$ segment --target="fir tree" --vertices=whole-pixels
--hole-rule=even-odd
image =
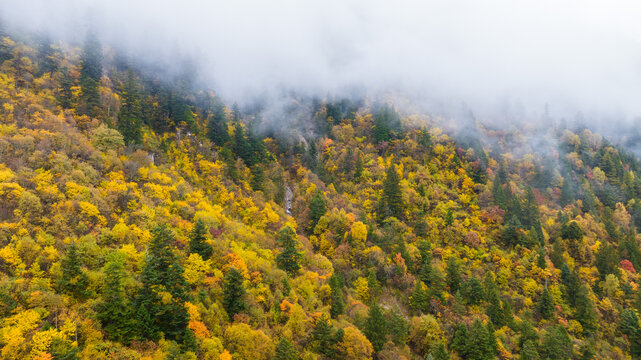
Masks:
[[[135,337],[135,324],[133,310],[125,294],[123,286],[123,280],[126,276],[123,265],[122,259],[115,259],[106,264],[104,271],[107,276],[104,287],[102,298],[96,309],[97,311],[97,317],[100,321],[103,329],[110,340],[121,342],[127,344]]]
[[[400,220],[403,220],[403,215],[404,207],[400,185],[400,178],[396,169],[396,166],[392,165],[387,168],[386,176],[383,182],[383,190],[382,199],[385,206],[385,217],[389,216],[393,216]]]
[[[299,260],[301,256],[297,249],[296,234],[288,225],[279,231],[278,235],[278,239],[283,249],[276,257],[276,262],[279,268],[286,271],[291,274],[295,274],[300,268]]]
[[[200,255],[203,260],[208,260],[211,256],[213,252],[212,246],[206,242],[207,229],[203,220],[199,219],[194,223],[190,237],[190,253],[196,253]]]
[[[128,145],[141,143],[142,139],[142,135],[141,130],[142,122],[141,118],[142,114],[141,109],[140,97],[134,75],[133,70],[129,68],[121,96],[122,100],[122,104],[120,110],[118,122],[118,129],[123,136],[126,144]]]
[[[524,344],[520,352],[519,359],[522,360],[540,360],[540,358],[539,353],[538,353],[536,344],[531,340],[527,340]]]
[[[86,39],[81,57],[80,80],[80,85],[81,89],[80,94],[81,105],[80,112],[91,117],[96,117],[100,111],[100,104],[99,83],[102,76],[102,55],[101,46],[94,34],[90,33]]]
[[[372,345],[375,352],[381,351],[386,341],[387,330],[386,323],[381,310],[377,304],[373,304],[369,310],[368,317],[366,321],[364,332],[365,335]]]
[[[82,265],[81,259],[76,244],[72,243],[68,248],[65,257],[62,259],[61,264],[62,277],[58,280],[57,285],[61,292],[68,294],[77,299],[85,299],[89,294],[87,290],[89,283],[89,279],[81,267]]]
[[[175,238],[172,232],[163,224],[154,229],[153,236],[148,248],[142,273],[142,287],[139,291],[135,303],[136,313],[138,318],[139,336],[144,339],[157,340],[162,332],[167,339],[183,342],[189,331],[187,327],[189,318],[185,305],[188,296],[186,291],[187,283],[183,275],[183,269],[178,263],[172,249]]]
[[[274,360],[296,360],[300,359],[300,355],[296,349],[287,338],[282,337],[276,347],[275,355]]]
[[[308,233],[312,234],[317,224],[320,219],[327,211],[326,207],[326,203],[323,194],[319,189],[312,198],[309,205],[309,214]]]
[[[335,358],[335,347],[337,336],[333,333],[333,329],[329,318],[325,315],[321,315],[315,322],[312,334],[312,348],[314,351],[323,355],[330,359]]]
[[[451,292],[454,293],[459,289],[462,279],[460,271],[460,267],[458,263],[454,257],[450,257],[447,262],[446,275],[446,280]]]
[[[410,305],[413,309],[418,310],[424,313],[428,313],[430,304],[430,297],[426,290],[424,289],[421,281],[416,281],[416,284],[414,290],[411,294],[409,299],[410,301]]]
[[[572,342],[564,327],[558,325],[551,328],[549,328],[544,337],[541,347],[541,354],[543,358],[550,359],[555,359],[566,360],[572,358]]]
[[[342,287],[342,283],[340,279],[335,274],[330,277],[329,282],[331,292],[330,293],[330,298],[331,302],[330,313],[332,318],[336,318],[344,312],[345,304],[343,298]]]
[[[492,347],[492,342],[487,329],[479,319],[476,319],[471,327],[468,340],[466,343],[466,359],[473,360],[488,360],[494,358],[494,350]]]
[[[393,342],[398,345],[402,345],[406,343],[409,335],[409,325],[403,316],[395,309],[392,309],[388,314],[387,328],[389,333],[392,337]]]
[[[484,290],[479,280],[473,277],[464,282],[461,287],[460,291],[467,304],[472,305],[476,305],[480,304],[484,297]]]
[[[253,191],[262,191],[264,190],[264,186],[265,178],[264,171],[262,166],[258,164],[255,165],[250,168],[251,174],[250,185]]]
[[[459,322],[456,326],[452,340],[450,345],[450,349],[457,352],[461,358],[467,358],[469,331],[464,323]]]
[[[434,360],[450,360],[450,355],[447,351],[444,344],[441,342],[439,342],[434,350],[432,351],[431,356],[432,356]]]
[[[208,118],[207,131],[207,135],[210,140],[214,144],[221,147],[231,139],[227,130],[227,117],[225,112],[224,107],[221,103],[216,103],[213,107],[212,111]]]
[[[235,314],[241,313],[246,310],[246,305],[244,297],[245,295],[245,289],[243,285],[244,277],[236,268],[231,268],[225,276],[223,287],[223,306],[230,320],[233,320]]]
[[[538,305],[538,312],[542,318],[547,319],[551,319],[554,315],[555,308],[554,301],[546,285],[543,291],[541,298]]]

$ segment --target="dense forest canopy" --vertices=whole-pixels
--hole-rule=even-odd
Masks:
[[[622,359],[641,357],[641,308],[639,231],[641,227],[641,164],[635,156],[588,128],[496,129],[472,121],[463,131],[443,131],[440,121],[421,114],[407,114],[390,103],[338,98],[292,99],[292,117],[306,128],[265,130],[258,114],[191,86],[188,78],[161,79],[120,57],[90,34],[79,47],[38,37],[2,33],[0,43],[0,358],[11,359]]]

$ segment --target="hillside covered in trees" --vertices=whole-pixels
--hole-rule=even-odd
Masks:
[[[336,99],[291,100],[293,107],[309,110],[290,131],[261,131],[261,116],[224,102],[211,92],[195,90],[188,75],[165,77],[137,69],[134,63],[90,37],[79,47],[35,37],[2,35],[0,42],[0,359],[287,359],[632,359],[641,358],[641,308],[639,230],[641,226],[641,162],[589,129],[505,130],[471,124],[464,135],[442,130],[437,120],[422,115],[400,114],[392,104]]]

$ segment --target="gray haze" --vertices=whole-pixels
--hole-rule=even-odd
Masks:
[[[308,95],[347,94],[357,88],[370,93],[394,93],[411,98],[414,103],[441,104],[463,103],[481,117],[498,113],[540,117],[546,104],[553,117],[573,116],[579,111],[588,119],[632,121],[641,114],[641,4],[637,1],[518,1],[508,0],[386,1],[280,0],[264,1],[126,0],[0,0],[0,17],[9,27],[50,32],[52,36],[74,41],[81,40],[88,27],[95,29],[105,44],[126,49],[135,56],[169,66],[188,58],[195,62],[203,84],[216,90],[228,99],[242,101],[263,94],[277,94],[285,89]]]

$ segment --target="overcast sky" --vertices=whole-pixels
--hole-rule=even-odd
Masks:
[[[34,30],[51,32],[54,37],[79,38],[91,25],[106,43],[127,48],[135,55],[170,65],[185,57],[194,60],[205,83],[232,100],[241,100],[262,92],[285,88],[322,96],[331,93],[342,93],[355,87],[372,91],[400,91],[433,101],[462,101],[479,110],[515,104],[533,112],[540,111],[547,102],[553,114],[564,115],[581,111],[585,114],[633,118],[641,113],[641,1],[577,1],[449,0],[438,1],[282,0],[264,1],[126,0],[0,0],[0,13],[5,23]]]

